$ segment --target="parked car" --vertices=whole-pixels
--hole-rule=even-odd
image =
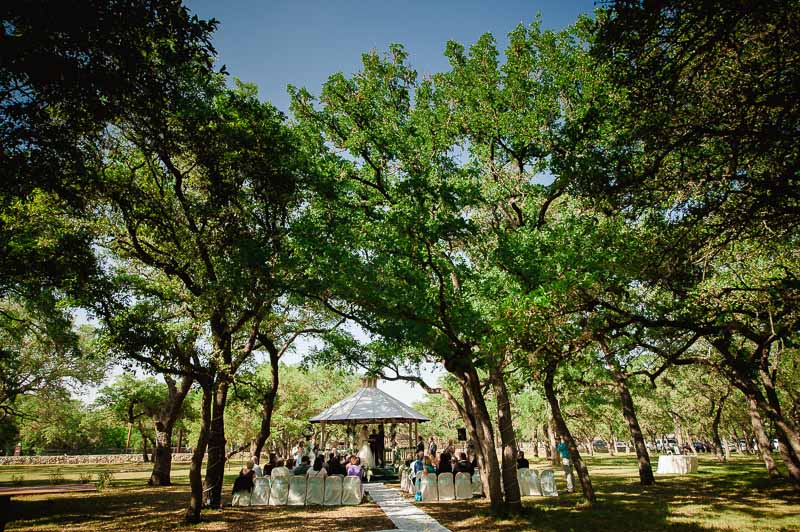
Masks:
[[[604,440],[600,439],[595,439],[592,444],[596,452],[608,452],[608,446],[606,442]]]
[[[627,452],[628,450],[628,446],[625,442],[621,441],[616,441],[616,443],[615,447],[617,452]]]

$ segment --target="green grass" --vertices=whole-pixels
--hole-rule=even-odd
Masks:
[[[737,457],[727,465],[701,456],[699,473],[693,475],[658,477],[655,487],[639,487],[635,458],[631,456],[603,457],[587,459],[599,501],[590,508],[585,507],[581,495],[563,493],[557,498],[524,498],[525,512],[521,517],[497,520],[491,517],[485,500],[441,502],[420,505],[454,532],[478,530],[510,532],[519,530],[542,531],[598,530],[609,532],[626,530],[649,531],[759,531],[800,530],[800,493],[786,482],[769,480],[761,463],[754,458]],[[375,505],[369,504],[358,507],[306,509],[300,508],[250,508],[205,512],[207,522],[187,529],[180,519],[188,499],[188,464],[176,464],[172,474],[175,486],[168,488],[149,488],[145,485],[151,468],[145,464],[81,466],[0,466],[0,485],[12,486],[12,476],[24,475],[23,485],[47,484],[50,470],[59,469],[66,482],[77,482],[81,474],[111,471],[115,479],[112,489],[96,494],[77,494],[14,499],[12,520],[7,529],[44,531],[181,530],[310,531],[356,530],[364,532],[394,528]],[[225,494],[228,501],[230,487],[240,464],[234,462],[227,471]],[[559,489],[564,489],[563,476],[556,472]]]

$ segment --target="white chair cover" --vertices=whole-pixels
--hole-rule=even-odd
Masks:
[[[480,478],[480,474],[476,471],[472,477],[472,481],[473,495],[479,496],[483,496],[483,486]]]
[[[326,478],[324,485],[324,495],[323,504],[327,506],[337,506],[342,504],[343,478],[337,474]]]
[[[342,494],[341,505],[360,505],[362,498],[361,478],[354,476],[348,476],[344,478],[342,486]]]
[[[409,476],[409,472],[407,468],[403,467],[401,470],[401,485],[400,487],[401,491],[409,492],[409,483],[410,481]]]
[[[539,476],[536,470],[530,469],[528,471],[528,478],[529,496],[542,496],[540,481]]]
[[[543,496],[557,496],[558,494],[555,481],[554,476],[552,469],[545,469],[540,472],[540,482],[541,492]]]
[[[251,496],[251,505],[256,506],[261,506],[268,505],[270,490],[270,476],[265,477],[259,477],[254,480],[254,487]]]
[[[530,491],[529,483],[528,468],[524,468],[522,469],[517,469],[517,478],[521,497],[528,496]]]
[[[469,474],[465,472],[460,472],[455,475],[455,495],[456,499],[471,499],[473,495],[471,478]]]
[[[322,505],[324,500],[325,488],[325,478],[320,476],[315,476],[313,477],[309,477],[307,481],[306,505]]]
[[[307,479],[305,475],[293,475],[290,479],[289,484],[288,505],[295,506],[302,506],[305,504],[305,500],[307,487]]]
[[[423,502],[438,501],[438,486],[437,477],[433,474],[423,475],[421,482],[421,489],[420,489]]]
[[[289,478],[285,476],[281,475],[279,476],[272,476],[270,483],[270,489],[269,506],[275,506],[284,505],[288,504],[289,482]]]
[[[251,494],[249,491],[244,490],[242,491],[234,492],[232,498],[232,506],[250,506],[250,502]]]
[[[444,501],[455,500],[455,489],[454,485],[453,474],[449,472],[438,474],[438,499]]]

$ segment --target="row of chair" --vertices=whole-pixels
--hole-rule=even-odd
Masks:
[[[360,478],[351,476],[345,477],[337,475],[326,477],[309,477],[297,475],[293,476],[268,476],[255,478],[252,491],[241,491],[233,493],[232,506],[279,506],[286,505],[293,506],[316,505],[334,506],[343,505],[359,505],[362,500],[362,486]]]
[[[401,473],[401,490],[413,494],[420,492],[422,501],[447,501],[457,499],[470,499],[475,496],[483,496],[483,486],[478,471],[471,476],[467,473],[459,472],[454,477],[452,473],[442,473],[438,475],[419,473],[415,476],[409,469],[403,469]],[[517,469],[517,475],[521,496],[557,496],[558,494],[554,478],[554,472],[550,469],[545,469],[539,472],[531,469]]]

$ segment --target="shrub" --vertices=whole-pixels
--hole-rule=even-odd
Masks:
[[[54,485],[64,483],[65,479],[60,468],[51,470],[48,474],[49,483]]]
[[[12,475],[11,478],[12,485],[19,486],[24,482],[24,475]]]
[[[93,474],[89,473],[81,473],[79,476],[79,482],[82,484],[87,484],[92,482],[93,478]]]
[[[105,489],[112,487],[112,483],[114,479],[114,476],[112,472],[104,470],[105,471],[100,471],[97,475],[97,487],[98,491],[102,491]]]

